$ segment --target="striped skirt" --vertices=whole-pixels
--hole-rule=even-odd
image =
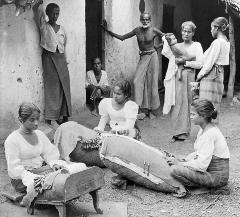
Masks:
[[[224,89],[223,81],[224,77],[224,70],[223,66],[218,65],[214,65],[209,74],[200,81],[200,87],[199,94],[199,98],[206,99],[210,100],[215,106],[215,108],[219,111],[223,93]]]
[[[225,159],[214,156],[213,156],[209,166],[206,172],[203,172],[197,171],[189,167],[187,167],[180,165],[172,166],[172,170],[171,175],[176,179],[181,182],[184,186],[197,187],[218,188],[226,185],[228,181],[229,177],[229,159]]]

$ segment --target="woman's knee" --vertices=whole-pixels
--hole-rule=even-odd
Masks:
[[[173,176],[178,176],[179,174],[179,166],[177,165],[172,165],[170,168],[170,174]]]

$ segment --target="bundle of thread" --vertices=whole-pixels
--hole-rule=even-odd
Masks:
[[[81,149],[86,151],[99,150],[99,149],[102,145],[102,142],[101,135],[99,134],[95,137],[87,140],[82,137],[80,137],[79,136],[78,141],[81,145]]]

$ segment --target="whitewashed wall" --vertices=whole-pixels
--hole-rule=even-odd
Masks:
[[[15,15],[15,5],[6,5],[0,8],[0,104],[0,138],[4,138],[8,133],[18,126],[17,114],[18,106],[22,101],[31,101],[37,104],[43,112],[43,87],[42,74],[41,51],[39,44],[39,33],[36,25],[33,19],[33,15],[32,10],[28,10],[17,18]],[[44,0],[44,8],[50,2],[56,2],[60,7],[60,15],[58,23],[64,26],[68,36],[67,53],[69,61],[69,67],[71,86],[73,113],[75,115],[81,111],[85,102],[85,48],[85,0]]]

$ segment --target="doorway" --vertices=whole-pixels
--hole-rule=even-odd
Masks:
[[[91,61],[94,57],[98,57],[97,56],[101,58],[103,67],[104,67],[104,55],[105,57],[104,50],[104,35],[101,29],[101,25],[104,15],[104,7],[103,0],[85,0],[85,13],[86,33],[86,71],[92,69],[92,65]]]

